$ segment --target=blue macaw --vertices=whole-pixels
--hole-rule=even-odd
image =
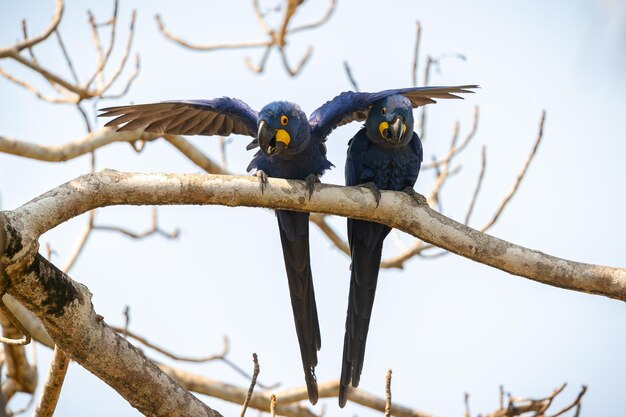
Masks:
[[[377,205],[380,199],[380,190],[404,191],[417,200],[417,194],[413,188],[418,176],[423,158],[423,148],[419,137],[414,131],[413,107],[416,103],[400,93],[387,96],[370,107],[364,127],[349,141],[345,171],[346,186],[360,185],[369,188],[374,195]],[[359,385],[364,359],[366,342],[376,288],[384,240],[392,228],[382,224],[348,218],[347,223],[348,237],[351,255],[351,275],[340,381],[339,402],[340,408],[346,405],[350,383],[354,388]],[[464,90],[475,86],[464,86]]]
[[[208,100],[187,100],[112,107],[102,109],[102,117],[118,116],[105,126],[119,126],[118,131],[141,129],[145,131],[164,134],[203,135],[222,135],[239,134],[254,137],[247,149],[260,148],[248,166],[248,171],[255,169],[262,192],[266,186],[268,176],[305,181],[309,198],[313,192],[315,184],[327,169],[333,166],[326,158],[326,138],[335,127],[354,121],[365,121],[370,105],[391,95],[402,94],[415,106],[432,103],[434,98],[457,98],[456,93],[463,93],[474,86],[428,87],[387,90],[376,93],[344,92],[315,110],[308,119],[298,105],[283,101],[271,102],[258,113],[241,100],[225,97]],[[319,398],[315,372],[317,353],[322,346],[310,263],[308,213],[276,210],[277,217],[293,312],[309,399],[313,405]]]

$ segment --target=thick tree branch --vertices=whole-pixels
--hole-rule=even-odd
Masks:
[[[5,221],[5,217],[0,214],[0,263],[4,266],[5,283],[9,293],[38,317],[53,340],[67,355],[114,388],[133,406],[147,416],[219,416],[218,412],[213,411],[163,373],[158,367],[138,350],[104,323],[102,317],[96,314],[91,303],[91,294],[87,288],[75,282],[39,254],[30,260],[24,269],[11,269],[6,267],[21,250],[25,236],[20,233],[19,224]]]
[[[4,266],[8,273],[31,263],[37,248],[37,239],[42,233],[78,215],[95,208],[113,205],[149,205],[210,204],[274,208],[325,213],[384,223],[451,252],[519,276],[557,287],[601,295],[626,301],[626,269],[589,264],[566,260],[516,245],[480,232],[444,216],[428,207],[425,200],[420,205],[403,193],[384,191],[378,209],[369,191],[361,187],[343,187],[319,184],[311,199],[307,199],[303,182],[271,178],[263,194],[259,188],[257,179],[250,177],[191,174],[154,174],[124,173],[108,170],[102,172],[83,176],[58,187],[15,210],[4,213],[13,242],[7,242],[9,246],[20,242],[19,247],[14,247]]]

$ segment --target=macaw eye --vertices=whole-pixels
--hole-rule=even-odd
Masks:
[[[381,114],[382,116],[386,116],[386,107],[383,107],[381,110]]]
[[[286,115],[282,115],[280,121],[280,122],[282,126],[286,126],[288,124],[288,120],[289,121],[287,116]]]

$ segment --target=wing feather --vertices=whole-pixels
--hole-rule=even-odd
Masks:
[[[148,132],[167,134],[184,134],[221,135],[240,134],[255,137],[258,118],[258,113],[250,108],[247,104],[240,100],[226,97],[209,100],[196,100],[174,101],[104,108],[99,116],[104,117],[116,117],[104,126],[119,126],[118,131],[142,129]]]
[[[456,94],[473,93],[472,89],[478,88],[478,85],[463,85],[461,86],[421,87],[385,90],[376,93],[356,92],[343,92],[314,111],[309,119],[313,133],[324,140],[334,128],[355,121],[361,122],[366,119],[370,107],[375,103],[391,95],[400,94],[408,98],[414,107],[435,103],[437,99],[444,99],[463,98]]]

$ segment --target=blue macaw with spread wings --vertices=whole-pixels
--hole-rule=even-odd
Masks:
[[[344,92],[315,110],[309,120],[297,104],[283,101],[271,102],[258,113],[239,99],[225,97],[208,100],[187,100],[112,107],[102,109],[101,117],[115,117],[105,126],[119,126],[118,131],[141,129],[147,132],[166,134],[199,135],[224,135],[237,134],[250,136],[255,139],[248,145],[248,149],[260,147],[247,168],[256,170],[262,191],[266,186],[268,176],[290,179],[305,180],[309,197],[313,194],[315,184],[327,169],[333,166],[326,158],[326,139],[333,129],[353,121],[365,121],[370,107],[386,97],[399,94],[407,98],[414,107],[435,102],[439,98],[460,98],[455,94],[468,92],[473,86],[457,86],[453,87],[430,87],[395,89],[372,93]],[[293,312],[309,399],[314,404],[319,400],[315,371],[321,341],[309,254],[309,214],[283,210],[276,210],[277,217]]]

